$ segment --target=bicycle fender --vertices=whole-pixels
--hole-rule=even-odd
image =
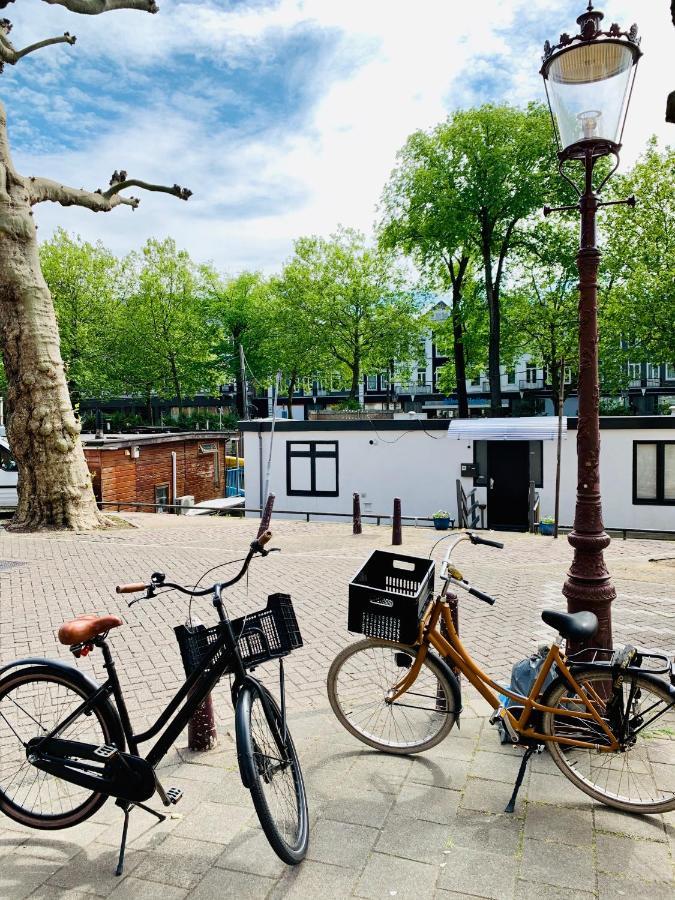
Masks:
[[[456,721],[459,729],[459,721],[462,710],[461,687],[459,680],[452,669],[445,660],[436,653],[428,651],[427,655],[432,657],[434,661],[443,671],[450,685],[453,695],[456,711]]]
[[[85,673],[73,666],[60,660],[34,657],[16,659],[0,668],[0,677],[12,669],[29,666],[39,666],[54,670],[59,673],[65,674],[87,693],[93,693],[101,687],[97,682]],[[114,722],[114,727],[116,731],[115,744],[122,751],[126,746],[126,741],[118,712],[107,697],[101,700],[101,704],[106,707],[106,712]]]

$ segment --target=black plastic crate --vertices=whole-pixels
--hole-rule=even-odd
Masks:
[[[278,593],[268,596],[267,608],[230,621],[244,665],[248,668],[288,655],[291,651],[302,646],[302,639],[290,596]],[[210,628],[200,625],[193,630],[182,625],[174,628],[186,675],[203,666],[205,656],[222,635],[222,624]],[[213,662],[220,660],[227,651],[224,647],[215,657]],[[231,671],[233,666],[229,664],[224,671]]]
[[[417,637],[419,621],[428,602],[433,598],[434,586],[434,562],[427,559],[402,555],[376,550],[349,584],[348,629],[353,632],[362,633],[370,637],[404,643],[414,643]]]

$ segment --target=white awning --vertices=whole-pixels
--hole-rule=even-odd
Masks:
[[[539,417],[452,419],[447,433],[451,439],[462,440],[556,440],[558,435],[558,418],[554,416],[543,416]],[[563,416],[562,423],[562,433],[565,438],[567,430],[567,419]]]

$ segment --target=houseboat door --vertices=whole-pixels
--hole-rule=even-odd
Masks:
[[[487,498],[487,511],[488,527],[493,529],[526,531],[528,527],[528,499],[530,471],[529,441],[520,441],[503,440],[487,442],[488,469]]]

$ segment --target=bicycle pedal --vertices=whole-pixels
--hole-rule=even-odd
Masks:
[[[182,789],[175,787],[173,787],[166,790],[165,794],[170,803],[174,805],[178,803],[182,799],[183,795]]]
[[[110,745],[103,745],[96,748],[93,752],[94,755],[100,757],[104,759],[108,759],[118,754],[119,750],[115,747]]]
[[[489,720],[490,724],[494,725],[501,722],[512,743],[517,744],[520,739],[518,734],[512,726],[510,718],[507,714],[507,710],[504,706],[500,706],[494,711]]]

